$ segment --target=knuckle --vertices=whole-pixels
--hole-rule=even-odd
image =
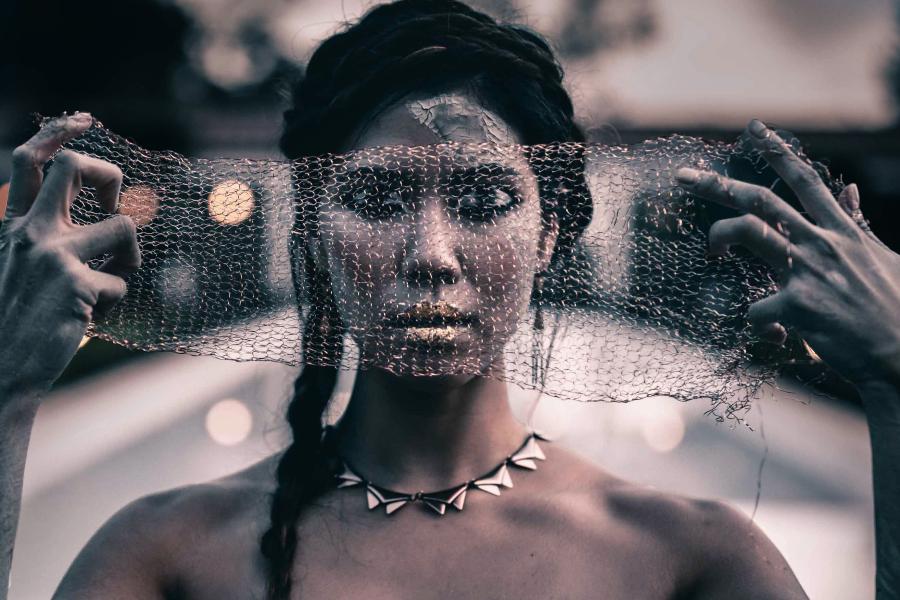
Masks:
[[[117,287],[115,291],[115,296],[119,299],[123,298],[127,293],[127,282],[123,278],[119,277],[115,277],[115,283]]]
[[[123,214],[119,214],[112,217],[111,218],[113,226],[118,237],[123,240],[130,241],[136,239],[137,233],[137,228],[131,217]]]
[[[785,289],[785,303],[790,312],[806,312],[812,307],[814,300],[814,287],[800,278],[796,278],[789,283]]]
[[[96,296],[89,289],[83,288],[77,288],[72,296],[69,305],[69,312],[77,320],[86,324],[91,322],[93,318],[94,307],[96,304]]]
[[[772,209],[777,199],[776,195],[769,189],[754,185],[749,187],[746,193],[746,197],[748,204],[746,208],[748,210],[757,211],[767,217],[771,215]]]
[[[737,219],[735,223],[735,232],[740,236],[744,237],[753,232],[757,228],[758,220],[753,214],[745,214]]]
[[[10,233],[22,247],[27,249],[36,248],[40,248],[43,244],[45,237],[40,227],[31,220],[26,221],[21,227],[10,230]]]
[[[731,190],[728,179],[719,173],[715,173],[703,180],[704,186],[708,191],[717,194],[727,195],[731,194]]]
[[[35,169],[38,165],[36,152],[32,146],[26,143],[15,148],[12,153],[11,157],[11,161],[14,168],[23,169]]]
[[[32,231],[23,220],[21,221],[11,221],[4,224],[2,236],[6,241],[9,248],[17,250],[26,250],[34,246],[37,241],[36,237]]]
[[[813,167],[799,160],[798,159],[796,170],[797,172],[796,177],[798,182],[803,185],[809,187],[816,186],[822,183],[822,179]]]
[[[69,273],[69,269],[67,265],[69,257],[67,253],[61,246],[51,243],[38,243],[34,245],[33,252],[36,261],[42,268],[55,273]]]
[[[53,163],[53,168],[61,169],[66,172],[69,173],[75,172],[78,168],[79,161],[78,156],[75,152],[68,150],[62,150],[55,156]]]
[[[840,254],[838,246],[838,241],[830,231],[822,230],[819,236],[816,237],[814,244],[818,253],[828,258],[833,259],[838,258]]]
[[[109,171],[109,175],[111,180],[117,183],[121,183],[123,179],[124,175],[120,167],[116,164],[104,161],[104,163]]]
[[[708,235],[710,239],[717,239],[721,238],[724,234],[728,227],[728,219],[723,219],[714,222],[711,226]]]

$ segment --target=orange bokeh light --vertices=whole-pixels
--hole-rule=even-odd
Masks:
[[[254,195],[250,186],[243,182],[229,179],[218,183],[212,190],[208,198],[208,207],[211,218],[221,225],[232,226],[242,223],[252,215],[255,203]]]
[[[136,226],[140,227],[149,224],[156,215],[159,209],[160,203],[160,198],[151,187],[144,185],[136,185],[123,191],[120,197],[118,212],[128,216],[133,220]]]
[[[4,217],[6,210],[8,201],[9,189],[9,183],[5,183],[0,186],[0,220]]]

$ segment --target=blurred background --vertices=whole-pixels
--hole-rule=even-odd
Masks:
[[[895,249],[900,248],[898,197],[900,182],[898,6],[887,0],[481,0],[471,3],[503,18],[526,24],[550,38],[562,58],[581,118],[597,139],[631,142],[676,132],[732,141],[752,116],[795,132],[809,153],[861,188],[862,207],[876,233]],[[0,10],[0,184],[8,182],[10,151],[34,131],[33,112],[52,116],[66,110],[88,110],[112,129],[147,147],[200,156],[275,157],[285,85],[300,72],[314,45],[373,4],[356,0],[43,0],[6,0]],[[213,478],[260,460],[283,444],[282,414],[295,372],[279,364],[241,364],[169,354],[137,354],[95,340],[87,342],[42,408],[29,451],[24,506],[15,557],[11,599],[48,598],[77,551],[102,522],[130,500],[153,491]],[[537,425],[620,475],[678,493],[727,499],[752,515],[782,550],[812,599],[872,598],[874,566],[869,453],[865,423],[853,390],[821,368],[814,366],[792,373],[811,384],[801,386],[791,377],[764,393],[745,424],[732,428],[705,415],[706,405],[658,399],[626,405],[579,405],[543,400],[538,410]],[[515,392],[515,403],[524,411],[531,394]],[[5,203],[6,185],[0,186],[0,205]],[[338,396],[350,391],[347,377]]]

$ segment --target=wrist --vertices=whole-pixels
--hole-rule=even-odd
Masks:
[[[33,421],[40,403],[40,399],[46,391],[35,387],[8,382],[0,382],[0,419],[6,423],[21,421],[28,422]]]
[[[880,378],[878,379],[869,379],[862,383],[856,385],[862,401],[870,428],[887,429],[895,429],[900,431],[900,381],[892,378]]]

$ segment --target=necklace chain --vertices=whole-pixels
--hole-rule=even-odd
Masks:
[[[500,496],[504,488],[513,488],[513,483],[510,474],[510,467],[533,471],[537,469],[537,461],[545,460],[545,456],[537,441],[549,441],[536,432],[531,432],[517,449],[489,471],[482,476],[449,488],[433,492],[418,491],[414,493],[398,492],[375,484],[358,474],[344,459],[340,457],[340,470],[335,476],[336,488],[364,487],[366,494],[368,509],[373,510],[383,507],[388,516],[409,504],[419,503],[439,516],[446,515],[449,507],[453,507],[458,512],[463,510],[467,494],[470,490],[479,490],[495,496]]]

